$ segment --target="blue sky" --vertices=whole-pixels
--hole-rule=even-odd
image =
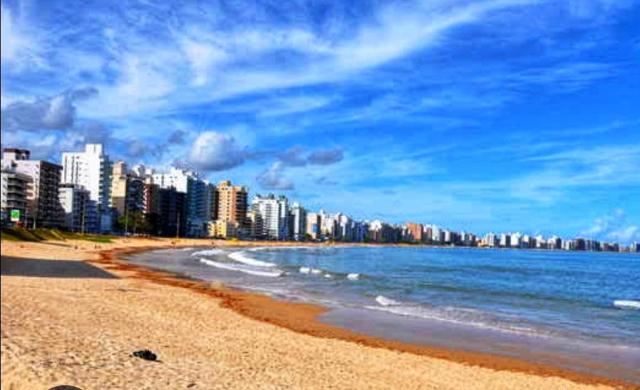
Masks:
[[[601,0],[536,1],[532,0],[456,1],[244,2],[167,2],[2,1],[2,145],[29,147],[37,157],[59,160],[59,151],[80,149],[85,140],[105,142],[112,157],[160,168],[176,165],[192,167],[214,182],[225,178],[248,185],[253,192],[281,192],[311,208],[348,212],[355,217],[400,222],[413,220],[481,233],[489,231],[515,231],[572,236],[580,234],[608,240],[640,241],[640,2]]]

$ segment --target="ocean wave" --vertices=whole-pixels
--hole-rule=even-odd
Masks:
[[[257,276],[272,277],[279,277],[283,275],[283,271],[263,271],[250,269],[242,266],[238,266],[230,264],[218,262],[202,258],[200,260],[201,263],[214,267],[227,270],[240,272]]]
[[[333,277],[331,274],[327,273],[323,275],[325,276],[324,277],[328,279],[334,278]]]
[[[205,256],[220,255],[225,253],[225,251],[220,249],[210,249],[208,250],[198,251],[191,254],[191,256]]]
[[[299,272],[305,274],[309,274],[311,272],[311,268],[307,267],[300,267]]]
[[[526,326],[500,322],[496,319],[486,318],[486,314],[476,309],[452,307],[451,306],[436,308],[431,308],[415,304],[401,302],[379,295],[375,299],[379,306],[365,306],[365,308],[403,316],[435,320],[507,332],[521,334],[540,336],[547,336],[548,334],[541,330]]]
[[[389,306],[400,305],[401,303],[392,299],[380,295],[375,298],[376,302],[382,306],[386,306],[385,307]]]
[[[350,280],[359,280],[360,276],[360,274],[356,273],[351,273],[347,274],[346,278]]]
[[[640,310],[640,301],[630,300],[614,300],[613,305],[619,308],[623,309]]]
[[[276,264],[255,259],[246,255],[242,250],[238,252],[233,252],[228,255],[228,257],[237,262],[253,266],[260,267],[275,267]]]

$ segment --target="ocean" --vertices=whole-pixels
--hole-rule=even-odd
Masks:
[[[319,303],[332,309],[319,320],[368,334],[408,342],[511,356],[640,383],[640,256],[635,254],[584,252],[412,247],[313,246],[309,247],[279,247],[159,250],[130,256],[129,262],[170,271],[206,281],[218,281],[233,287],[265,293],[281,299]]]

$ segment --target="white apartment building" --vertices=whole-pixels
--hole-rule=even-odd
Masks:
[[[111,163],[108,156],[104,152],[102,144],[86,144],[84,152],[66,152],[62,153],[62,182],[66,184],[75,184],[84,187],[89,193],[89,198],[97,204],[99,211],[105,212],[109,206],[111,182]]]
[[[276,197],[271,194],[266,196],[256,195],[252,201],[252,209],[255,214],[256,224],[255,230],[258,237],[277,240],[286,240],[289,236],[289,208],[288,199],[283,196]]]
[[[300,241],[305,239],[307,219],[307,214],[305,209],[298,203],[293,203],[291,210],[291,221],[290,225],[292,238],[297,241]]]
[[[64,226],[71,231],[84,233],[91,232],[91,228],[97,225],[96,217],[95,203],[89,199],[89,191],[78,185],[74,184],[61,184],[59,190],[59,197],[61,206],[64,212]]]

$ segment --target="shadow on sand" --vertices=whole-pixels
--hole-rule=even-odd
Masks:
[[[10,276],[44,277],[59,278],[89,278],[112,279],[118,279],[118,277],[95,266],[81,261],[57,260],[32,259],[8,257],[2,256],[0,262],[0,274]]]

